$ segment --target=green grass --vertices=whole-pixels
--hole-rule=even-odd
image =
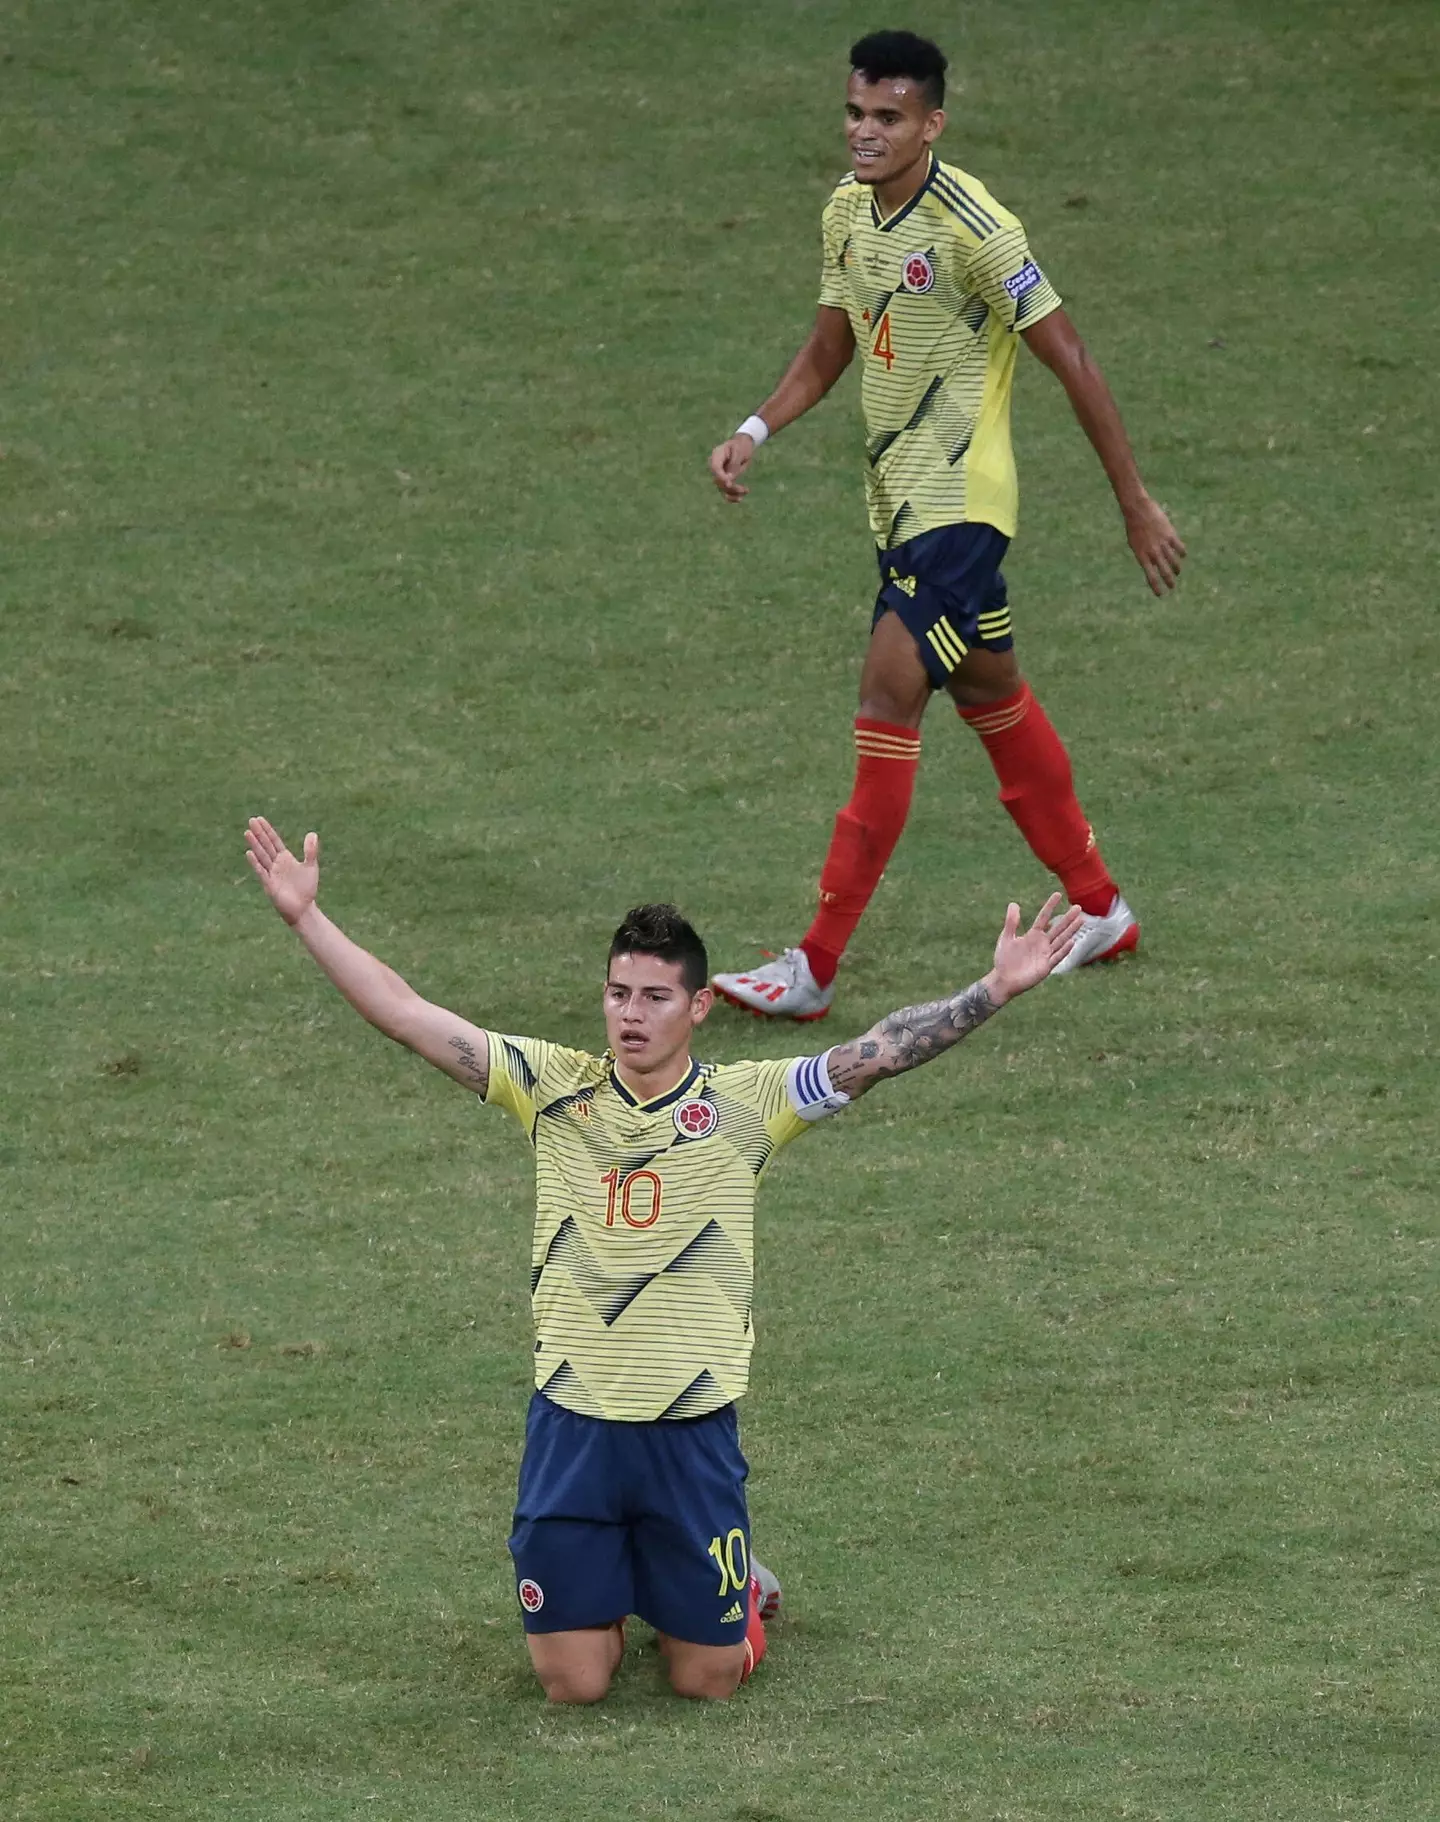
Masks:
[[[1147,930],[1138,965],[1057,986],[788,1156],[762,1200],[760,1345],[746,1428],[758,1539],[791,1604],[762,1680],[724,1711],[678,1705],[638,1650],[601,1710],[546,1712],[525,1668],[504,1547],[527,1376],[528,1158],[510,1130],[356,1024],[266,911],[239,858],[246,814],[325,836],[327,908],[435,997],[511,1028],[594,1042],[600,948],[625,904],[662,893],[690,906],[722,964],[798,934],[849,763],[847,731],[871,588],[850,390],[763,455],[752,500],[727,512],[703,477],[707,448],[761,398],[813,310],[817,212],[836,170],[844,47],[877,19],[850,3],[495,6],[17,0],[0,27],[7,196],[0,922],[0,1297],[0,1813],[20,1819],[261,1818],[971,1822],[1419,1822],[1433,1777],[1436,1188],[1433,499],[1435,16],[1417,0],[993,5],[927,16],[961,74],[946,150],[1018,210],[1122,399],[1147,474],[1193,551],[1180,597],[1152,604],[1064,399],[1033,362],[1018,385],[1024,526],[1009,568],[1026,668],[1072,747],[1085,803]],[[836,1034],[981,971],[1004,899],[1043,891],[972,739],[935,713],[915,816],[848,963]],[[790,1036],[718,1016],[713,1054],[785,1053]]]

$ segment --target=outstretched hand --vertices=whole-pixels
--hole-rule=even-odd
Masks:
[[[315,902],[318,890],[318,835],[312,831],[304,837],[303,860],[296,858],[266,818],[250,818],[245,834],[248,861],[273,905],[286,923],[293,926]]]
[[[1044,903],[1029,929],[1021,933],[1021,912],[1017,903],[1009,904],[1004,925],[997,943],[991,980],[1007,1000],[1043,982],[1068,953],[1085,917],[1081,908],[1072,906],[1061,917],[1055,915],[1064,898],[1056,892]]]

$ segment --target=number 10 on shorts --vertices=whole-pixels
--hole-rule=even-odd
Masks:
[[[722,1598],[728,1593],[738,1593],[748,1588],[750,1578],[746,1538],[743,1529],[733,1527],[722,1541],[718,1535],[712,1539],[707,1551],[715,1560],[721,1575],[718,1595]]]

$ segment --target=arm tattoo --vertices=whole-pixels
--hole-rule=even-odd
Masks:
[[[460,1069],[468,1083],[484,1096],[488,1088],[488,1069],[482,1065],[472,1043],[462,1035],[457,1035],[448,1040],[450,1046],[457,1051]]]
[[[931,1061],[965,1037],[999,1010],[980,981],[950,998],[894,1011],[863,1038],[836,1048],[830,1055],[829,1072],[833,1087],[854,1097],[880,1081]]]

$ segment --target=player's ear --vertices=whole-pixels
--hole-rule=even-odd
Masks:
[[[715,996],[709,985],[698,990],[692,995],[691,1006],[692,1022],[698,1026],[706,1017],[714,1006]]]
[[[933,144],[943,132],[946,122],[946,116],[943,109],[936,109],[931,112],[927,119],[924,131],[924,142],[927,146]]]

